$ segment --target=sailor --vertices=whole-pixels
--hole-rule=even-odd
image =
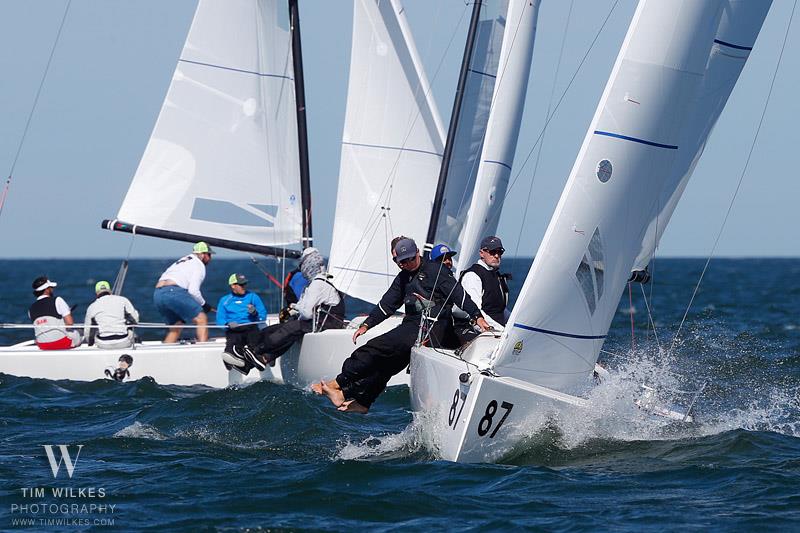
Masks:
[[[84,321],[84,336],[89,344],[104,349],[128,348],[134,345],[134,332],[128,325],[139,323],[139,313],[126,297],[111,294],[111,287],[108,281],[98,281],[95,286],[96,300],[88,307]]]
[[[214,309],[203,298],[200,289],[206,275],[206,266],[211,260],[214,251],[204,242],[198,242],[193,247],[192,253],[177,260],[163,273],[157,282],[153,297],[155,305],[164,318],[167,324],[177,326],[170,328],[164,339],[163,343],[176,343],[181,335],[181,325],[193,322],[198,326],[196,334],[198,341],[204,342],[208,340],[207,321],[207,313]]]
[[[285,322],[267,327],[260,334],[260,342],[250,345],[245,349],[246,362],[263,371],[267,365],[274,366],[275,360],[286,352],[296,342],[309,332],[340,328],[344,327],[345,308],[344,297],[331,282],[325,268],[324,258],[316,248],[305,248],[299,267],[304,278],[311,280],[296,304],[290,304],[289,311],[291,318]]]
[[[366,413],[373,402],[384,389],[391,377],[404,369],[409,363],[411,349],[417,340],[422,320],[425,316],[429,325],[424,335],[432,346],[437,346],[449,324],[448,310],[455,302],[474,317],[481,330],[488,329],[488,325],[481,315],[480,310],[470,299],[448,269],[440,262],[422,261],[415,242],[411,239],[399,239],[394,248],[394,258],[401,270],[379,302],[353,335],[353,343],[369,329],[378,325],[405,304],[405,316],[400,325],[386,333],[372,339],[352,353],[342,366],[342,371],[334,380],[313,385],[312,389],[319,394],[325,394],[339,410]]]
[[[303,275],[298,262],[298,267],[289,272],[286,276],[283,283],[283,296],[287,307],[280,310],[279,315],[280,322],[284,322],[292,317],[288,307],[298,302],[304,291],[309,284],[309,280]],[[318,249],[311,247],[307,247],[302,253],[299,262],[303,261],[307,254],[311,253]]]
[[[245,275],[238,273],[234,273],[229,276],[228,281],[230,292],[219,299],[217,306],[216,323],[221,326],[227,326],[226,333],[226,345],[222,357],[225,363],[238,367],[244,366],[243,361],[243,349],[246,344],[252,344],[258,341],[259,335],[259,325],[254,322],[264,322],[267,312],[262,300],[256,293],[247,290],[248,281]]]
[[[493,236],[488,236],[481,241],[479,254],[480,260],[462,272],[460,281],[464,289],[479,307],[485,319],[494,329],[502,330],[505,326],[510,313],[506,308],[508,301],[508,287],[506,281],[506,275],[500,273],[499,269],[504,251],[500,238]]]
[[[32,286],[36,301],[30,306],[28,314],[34,325],[35,339],[37,346],[43,350],[73,349],[81,344],[81,336],[79,332],[65,329],[65,326],[73,325],[74,321],[69,306],[62,297],[53,297],[53,293],[57,283],[51,281],[45,276],[40,276],[33,281]]]

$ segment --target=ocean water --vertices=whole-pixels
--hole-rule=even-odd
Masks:
[[[800,259],[719,259],[712,261],[673,349],[669,350],[704,263],[697,259],[661,259],[655,262],[653,283],[645,285],[653,326],[639,285],[624,294],[601,358],[614,374],[592,393],[597,409],[580,419],[548,421],[531,428],[527,445],[502,465],[459,465],[439,460],[423,419],[413,420],[406,390],[389,389],[366,416],[339,414],[327,401],[308,392],[264,382],[240,389],[163,386],[146,379],[124,384],[101,380],[89,383],[37,380],[0,374],[0,530],[153,530],[166,531],[294,529],[421,530],[670,531],[800,531]],[[24,322],[32,279],[44,272],[59,283],[58,290],[81,320],[96,280],[114,278],[120,262],[116,260],[0,261],[0,322]],[[706,388],[695,405],[696,424],[664,426],[631,406],[642,382],[664,391]],[[233,271],[245,271],[272,311],[278,306],[276,288],[250,261],[216,260],[211,263],[204,293],[213,301],[224,293],[227,276]],[[169,260],[133,260],[124,292],[141,311],[143,321],[159,321],[151,303],[152,285]],[[54,480],[43,445],[68,444],[71,460],[82,445],[71,479],[63,462]],[[504,266],[515,274],[511,290],[518,291],[531,260],[507,259]],[[2,344],[26,339],[30,331],[0,330]],[[280,279],[283,266],[266,260],[262,266]],[[349,302],[352,314],[366,310],[365,305]]]

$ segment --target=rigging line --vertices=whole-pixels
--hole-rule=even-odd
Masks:
[[[574,4],[574,0],[571,0],[568,12],[564,33],[563,33],[555,72],[548,102],[548,107],[545,116],[547,117],[551,112],[555,90],[559,75],[567,36]],[[544,142],[544,135],[542,141],[539,145],[529,188],[522,220],[519,231],[515,248],[514,255],[518,257],[518,252],[522,234],[528,214],[533,187],[537,173]]]
[[[567,93],[570,89],[588,56],[609,20],[620,0],[615,0],[609,12],[597,32],[563,92],[562,93],[552,112],[547,118],[536,140],[524,160],[519,170],[511,181],[502,199],[504,202],[517,182],[519,177],[534,151],[541,140],[547,127],[560,107]]]
[[[12,178],[34,114],[56,49],[63,29],[72,0],[68,0],[54,41],[41,79],[30,111],[28,115],[24,129],[11,166],[0,203],[0,215],[1,215],[10,186]]]
[[[383,197],[387,187],[391,187],[394,180],[392,176],[396,177],[396,169],[402,156],[404,149],[409,138],[420,115],[418,109],[408,129],[401,145],[401,149],[398,153],[378,196],[379,199]],[[424,93],[426,101],[431,93],[433,84],[437,79],[443,65],[444,61],[467,11],[466,6],[454,27],[447,45],[434,72],[433,77],[429,80],[428,87],[428,91]],[[353,248],[353,250],[346,260],[344,265],[348,265],[354,259],[356,252],[370,229],[366,226],[361,236]],[[371,219],[381,205],[377,203],[367,219]],[[415,101],[421,86],[417,84],[415,91]],[[375,232],[372,233],[374,238]]]
[[[629,304],[629,310],[631,329],[631,352],[635,354],[636,348],[635,338],[634,317],[634,310],[632,300],[632,285],[630,281],[628,282]]]
[[[652,328],[654,339],[656,343],[657,348],[660,354],[661,350],[660,341],[659,341],[656,328],[652,314],[650,305],[648,299],[648,297],[645,292],[644,287],[641,283],[640,286],[643,298],[648,314],[648,325]]]
[[[797,4],[797,0],[795,0],[786,29],[780,52],[772,77],[767,95],[754,137],[736,187],[711,250],[696,285],[681,321],[672,341],[669,352],[672,352],[678,340],[679,336],[708,267],[717,247],[745,176],[759,135],[771,97],[784,52],[789,33],[791,27]]]

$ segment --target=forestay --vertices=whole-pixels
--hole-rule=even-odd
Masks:
[[[158,119],[132,183],[118,214],[118,219],[142,226],[261,245],[287,245],[301,241],[301,210],[297,131],[288,14],[285,2],[277,0],[200,0]]]
[[[456,257],[458,271],[468,267],[478,256],[479,243],[484,236],[495,234],[506,193],[518,139],[532,60],[536,27],[540,2],[536,0],[511,0],[509,2],[492,103],[471,200],[468,210],[469,216],[464,224],[457,246],[459,253]]]
[[[490,0],[483,2],[461,108],[453,145],[453,152],[446,179],[446,184],[436,231],[436,241],[447,245],[459,251],[462,244],[460,238],[470,208],[488,123],[507,23],[508,0]],[[458,257],[466,257],[461,252]]]
[[[727,95],[709,95],[714,86],[729,93],[734,81],[719,83],[726,74],[737,75],[741,65],[725,72],[717,55],[751,47],[767,10],[742,9],[742,3],[717,0],[644,0],[639,4],[608,83],[565,188],[524,285],[492,364],[498,375],[514,377],[568,393],[587,380],[592,371],[632,267],[641,252],[647,227],[655,227],[656,219],[664,216],[665,199],[671,199],[681,188]],[[737,51],[736,62],[747,59]],[[722,50],[717,44],[733,45]]]
[[[357,0],[354,5],[353,36],[346,117],[342,145],[338,194],[329,265],[335,277],[337,287],[350,295],[376,304],[398,271],[389,252],[389,240],[401,233],[422,242],[426,232],[443,149],[443,128],[400,3],[393,0]]]

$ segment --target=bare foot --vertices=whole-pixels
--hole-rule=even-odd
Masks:
[[[334,388],[330,383],[320,382],[321,388],[323,394],[327,395],[331,402],[337,407],[342,406],[345,402],[344,394],[339,387],[337,382]]]
[[[337,409],[344,412],[350,412],[362,414],[366,414],[368,412],[368,408],[362,405],[355,400],[349,400],[342,403]]]
[[[319,395],[323,395],[323,382],[322,381],[318,382],[312,383],[310,387],[313,392]]]

